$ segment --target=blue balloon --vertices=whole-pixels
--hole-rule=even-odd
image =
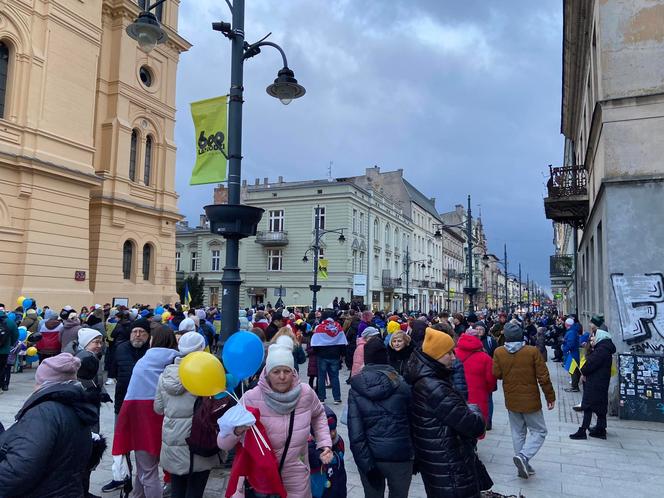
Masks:
[[[227,396],[228,396],[227,392],[223,391],[214,396],[214,399],[222,399]]]
[[[27,337],[27,328],[23,326],[22,326],[18,328],[19,334],[19,339],[20,341],[24,341]]]
[[[227,373],[226,376],[226,390],[230,392],[234,391],[235,389],[239,384],[239,380],[231,373]]]
[[[37,308],[37,314],[40,316],[42,316],[42,310],[43,312],[42,308]]]
[[[27,298],[23,300],[22,306],[24,310],[26,310],[30,308],[33,304],[33,300],[29,298]]]
[[[33,356],[25,356],[25,358],[28,363],[32,363],[39,360],[38,354]]]
[[[16,319],[16,314],[13,312],[9,312],[7,315],[7,316],[10,320],[15,321]]]
[[[225,343],[223,347],[222,358],[226,371],[230,373],[238,380],[243,380],[249,378],[257,372],[263,361],[264,351],[263,344],[258,336],[250,332],[243,331],[239,331],[231,335],[231,336]]]
[[[154,314],[157,315],[162,315],[164,312],[164,308],[161,306],[159,306],[155,309]]]

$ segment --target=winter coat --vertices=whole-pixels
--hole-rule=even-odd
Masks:
[[[300,344],[295,344],[293,349],[294,367],[295,371],[299,374],[299,365],[304,364],[307,358],[305,352],[303,348]]]
[[[549,377],[549,372],[539,351],[534,346],[527,346],[522,343],[511,342],[496,349],[493,359],[493,373],[496,378],[503,380],[503,386],[506,408],[510,411],[520,413],[533,413],[542,409],[541,399],[538,384],[544,393],[547,402],[555,402],[555,393]]]
[[[345,331],[348,343],[345,356],[345,363],[347,368],[350,369],[352,368],[353,360],[359,334],[358,330],[361,322],[359,318],[356,316],[351,319],[347,330]]]
[[[128,340],[117,346],[112,367],[109,371],[109,377],[116,378],[115,397],[115,401],[114,406],[116,415],[119,413],[126,394],[134,367],[138,360],[144,356],[149,347],[149,342],[147,342],[140,348],[134,348]]]
[[[451,377],[451,383],[454,388],[463,398],[466,402],[468,399],[468,389],[465,374],[465,370],[462,362],[457,358],[454,363],[452,372]]]
[[[488,404],[489,396],[496,388],[497,381],[492,372],[492,359],[483,349],[482,341],[478,337],[463,334],[458,341],[455,353],[458,359],[463,363],[465,376],[468,388],[468,403],[478,405],[484,417],[485,421],[489,421],[489,408]]]
[[[353,356],[353,361],[351,371],[351,377],[357,375],[362,369],[364,365],[364,347],[367,342],[367,338],[362,337],[357,338],[356,347]]]
[[[404,376],[407,370],[407,366],[414,348],[412,343],[405,346],[399,351],[394,350],[391,346],[388,346],[388,350],[389,364],[396,370],[399,375]]]
[[[415,466],[421,473],[428,495],[440,498],[460,498],[479,497],[481,490],[489,489],[492,484],[491,480],[475,451],[475,440],[485,432],[485,422],[479,410],[470,408],[453,387],[450,379],[452,372],[443,365],[416,348],[408,365],[408,379],[413,387],[410,418],[411,431],[415,457]]]
[[[424,341],[425,335],[425,331],[427,327],[427,323],[425,321],[417,319],[418,320],[414,320],[411,326],[411,332],[410,334],[412,346],[421,348]]]
[[[307,374],[310,377],[318,377],[318,363],[316,354],[313,347],[307,344],[306,351],[308,357]]]
[[[333,442],[332,450],[334,455],[331,463],[326,465],[321,463],[315,440],[311,437],[308,444],[311,473],[310,478],[313,498],[347,498],[347,477],[344,460],[345,450],[345,444],[343,439],[337,434],[336,438]]]
[[[16,416],[17,422],[0,435],[0,445],[4,454],[0,459],[0,495],[4,498],[80,498],[84,495],[83,480],[87,471],[92,449],[90,426],[94,421],[96,414],[94,407],[88,400],[88,396],[77,383],[58,383],[45,385],[30,396]]]
[[[413,460],[413,452],[410,434],[408,408],[411,396],[411,388],[400,375],[389,365],[369,364],[357,375],[352,378],[348,401],[348,430],[350,446],[357,467],[365,474],[374,469],[376,461],[401,462]]]
[[[486,334],[480,338],[485,352],[491,357],[493,357],[494,351],[499,345],[497,341],[494,337],[489,334]]]
[[[20,325],[26,327],[28,333],[34,333],[38,331],[40,326],[40,321],[39,317],[35,314],[34,316],[27,316],[21,321]]]
[[[608,402],[608,392],[611,374],[612,360],[612,356],[616,352],[616,348],[611,339],[605,339],[596,343],[594,347],[586,355],[586,360],[584,365],[581,369],[581,373],[585,378],[582,401],[581,405],[584,410],[591,410],[598,414],[606,415]]]
[[[51,319],[47,321],[42,321],[39,332],[42,334],[42,338],[36,345],[39,352],[45,354],[56,354],[60,353],[62,349],[62,345],[60,340],[60,336],[62,328],[62,323],[56,319]]]
[[[64,321],[60,336],[61,347],[63,348],[67,346],[70,342],[77,340],[78,334],[79,329],[82,328],[80,320],[77,318],[72,319],[68,319]]]
[[[168,365],[159,378],[154,405],[154,411],[160,415],[164,415],[162,430],[162,442],[160,456],[160,464],[164,470],[176,475],[184,475],[194,472],[200,472],[210,470],[215,464],[219,464],[220,460],[218,456],[205,457],[193,454],[193,468],[191,467],[190,452],[186,439],[191,435],[192,421],[194,407],[197,397],[189,393],[184,387],[179,376],[179,364],[183,358],[177,357],[173,365]]]
[[[301,385],[301,392],[295,408],[295,413],[292,436],[281,474],[282,480],[290,498],[311,498],[308,455],[308,438],[311,431],[315,435],[317,448],[328,447],[332,446],[327,420],[324,409],[315,392],[306,384],[300,382],[299,376],[295,374],[293,382],[293,387],[297,384]],[[257,386],[246,392],[243,398],[245,405],[260,409],[260,419],[265,428],[277,460],[280,461],[288,434],[290,416],[286,414],[282,415],[270,408],[265,401],[264,393],[271,390],[264,370],[263,369]],[[220,448],[228,451],[235,447],[240,439],[232,433],[225,437],[219,436],[218,443]]]
[[[580,363],[580,359],[579,346],[580,348],[579,337],[580,325],[576,323],[569,328],[565,334],[564,342],[562,346],[562,350],[565,355],[571,355],[574,360],[575,358],[577,365]]]
[[[18,328],[15,321],[9,318],[4,311],[0,311],[0,317],[5,323],[5,325],[9,331],[9,336],[8,340],[6,340],[4,345],[0,345],[0,355],[8,355],[13,346],[15,345],[18,340],[19,335]]]

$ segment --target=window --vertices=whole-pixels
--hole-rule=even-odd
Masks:
[[[148,67],[146,66],[142,66],[139,70],[139,75],[140,79],[144,86],[149,87],[152,85],[153,79],[152,73]]]
[[[9,47],[5,43],[0,41],[0,118],[5,117],[5,106],[7,83],[9,72]]]
[[[352,233],[356,234],[358,231],[357,223],[358,221],[358,213],[357,209],[353,209],[352,212]]]
[[[211,267],[211,271],[219,271],[220,267],[220,250],[212,250]]]
[[[143,274],[143,280],[150,280],[150,271],[152,255],[152,248],[150,244],[145,244],[143,248],[143,268],[142,266]]]
[[[325,257],[324,252],[324,248],[320,247],[319,248],[318,255],[318,259],[324,259]]]
[[[384,237],[385,245],[388,246],[390,245],[391,241],[391,228],[389,224],[389,223],[385,225]]]
[[[380,227],[380,223],[378,219],[376,218],[374,221],[374,241],[377,243],[381,242],[380,241],[379,233]]]
[[[316,227],[316,223],[318,223],[318,225],[319,229],[324,230],[325,228],[325,207],[319,207],[321,206],[314,208],[314,228]]]
[[[283,232],[284,228],[284,210],[270,210],[269,213],[269,232]]]
[[[359,232],[363,234],[364,232],[364,213],[362,212],[360,212],[359,217]]]
[[[217,307],[219,304],[219,287],[210,287],[209,290],[209,305],[213,307]]]
[[[123,278],[127,280],[131,279],[133,258],[133,245],[131,241],[126,241],[123,245],[123,258],[122,262]]]
[[[194,272],[197,270],[197,266],[198,256],[196,251],[193,251],[191,254],[191,271]]]
[[[267,271],[282,271],[282,249],[269,249],[268,252],[268,266]]]
[[[176,272],[177,272],[181,271],[181,253],[180,251],[176,251],[175,255],[176,267]]]
[[[146,139],[145,148],[144,174],[144,183],[146,186],[150,186],[151,173],[152,153],[152,149],[153,141],[152,136],[148,135]]]
[[[365,261],[365,252],[361,251],[360,250],[359,257],[359,272],[362,273],[365,271],[365,265],[364,267]]]
[[[136,161],[137,151],[138,133],[136,129],[132,130],[130,150],[129,169],[129,179],[132,181],[136,181]]]
[[[353,250],[352,253],[352,271],[353,273],[357,273],[358,263],[358,252],[357,250]]]

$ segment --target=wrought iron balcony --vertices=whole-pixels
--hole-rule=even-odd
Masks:
[[[587,187],[587,172],[584,166],[550,167],[550,177],[547,183],[547,196],[544,200],[546,218],[561,223],[569,224],[577,228],[583,228],[589,212],[589,205]]]
[[[428,288],[431,286],[431,282],[428,280],[421,280],[420,282],[420,286],[424,288]]]
[[[402,279],[398,278],[392,278],[383,276],[382,279],[382,287],[386,289],[391,289],[400,288],[402,285]]]
[[[445,284],[441,282],[435,282],[435,288],[438,289],[445,289]]]
[[[287,232],[283,231],[259,231],[256,233],[255,242],[265,246],[283,246],[288,244],[288,239]]]

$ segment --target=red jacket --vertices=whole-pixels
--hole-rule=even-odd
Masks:
[[[473,336],[466,334],[462,334],[457,344],[455,351],[456,355],[463,364],[468,390],[468,403],[479,405],[486,422],[488,419],[488,400],[490,393],[496,389],[497,381],[492,372],[493,364],[491,357],[483,350],[483,346],[481,341],[477,336]]]

